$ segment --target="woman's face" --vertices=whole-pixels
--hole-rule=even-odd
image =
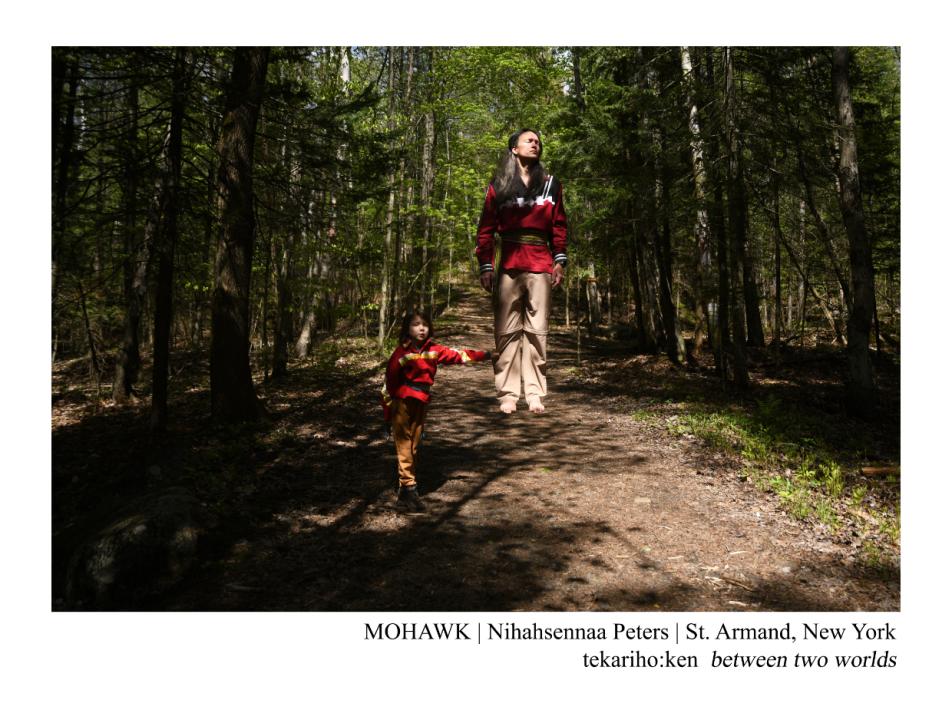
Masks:
[[[533,132],[525,132],[520,135],[516,144],[511,152],[518,158],[527,161],[533,161],[538,160],[541,150],[541,143],[539,137]]]
[[[409,335],[411,339],[418,343],[421,343],[426,340],[429,334],[429,328],[425,320],[419,316],[415,316],[410,323],[409,331]]]

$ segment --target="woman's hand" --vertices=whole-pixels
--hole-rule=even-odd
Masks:
[[[480,282],[483,288],[488,292],[493,292],[493,276],[494,274],[492,270],[481,273],[480,278]]]
[[[553,267],[552,274],[552,287],[557,287],[563,282],[564,276],[565,271],[563,266],[559,263],[555,263]]]

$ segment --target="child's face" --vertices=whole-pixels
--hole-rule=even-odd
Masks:
[[[429,334],[429,328],[425,320],[416,315],[410,323],[409,332],[409,336],[414,342],[421,343],[426,340]]]

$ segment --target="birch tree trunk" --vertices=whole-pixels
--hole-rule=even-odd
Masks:
[[[391,309],[391,274],[393,250],[392,231],[395,197],[395,189],[394,185],[395,173],[391,171],[388,176],[388,189],[389,187],[381,277],[380,298],[378,316],[377,345],[382,348],[385,342]],[[388,132],[393,133],[396,96],[394,89],[396,76],[394,54],[392,48],[389,55],[388,86],[390,95],[389,102]]]
[[[414,193],[412,168],[408,173],[406,154],[401,154],[398,187],[400,191],[396,199],[396,231],[394,247],[394,261],[393,274],[394,282],[392,287],[393,299],[392,305],[399,315],[412,306],[412,277],[408,271],[412,269],[412,238],[407,238],[408,224],[413,221],[409,210],[412,206]],[[404,91],[401,106],[404,111],[409,108],[415,70],[415,48],[409,47],[404,59],[405,75]]]
[[[590,333],[593,327],[601,324],[601,311],[599,294],[595,266],[593,261],[589,261],[588,266],[588,276],[586,279],[586,297],[588,321]],[[587,245],[591,248],[591,240],[589,236]]]
[[[706,194],[705,190],[706,178],[703,143],[701,135],[699,114],[693,90],[695,85],[693,67],[688,47],[681,47],[681,65],[687,91],[688,125],[691,137],[692,174],[694,197],[697,208],[694,228],[696,257],[695,309],[697,320],[693,338],[694,353],[699,354],[703,340],[703,328],[707,326],[708,332],[712,334],[710,311],[714,296],[713,287],[710,233],[706,205]]]
[[[391,172],[388,179],[389,188],[386,219],[385,225],[384,260],[382,271],[380,308],[378,318],[378,346],[383,347],[386,338],[393,302],[393,285],[390,278],[395,278],[396,266],[393,236],[393,228],[397,190],[394,173]],[[401,160],[400,178],[402,183],[403,168]]]
[[[436,136],[434,111],[430,110],[425,113],[424,118],[424,138],[423,138],[420,197],[420,236],[422,245],[421,252],[419,299],[417,305],[425,308],[427,293],[433,281],[432,263],[430,259],[430,245],[432,238],[432,222],[431,218],[432,194],[435,181],[435,165],[434,161]],[[432,313],[433,307],[426,307],[427,312]]]

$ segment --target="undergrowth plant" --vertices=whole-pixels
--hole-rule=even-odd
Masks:
[[[837,419],[808,414],[784,404],[777,396],[769,396],[746,406],[712,405],[693,400],[686,402],[662,401],[636,411],[632,416],[637,421],[652,425],[662,424],[672,435],[700,440],[710,450],[743,460],[748,476],[758,489],[777,495],[785,511],[795,518],[815,520],[835,534],[851,524],[866,536],[859,558],[879,568],[898,552],[869,538],[878,536],[897,546],[899,539],[898,496],[891,502],[871,503],[873,485],[856,471],[845,470],[852,464],[858,465],[864,454],[863,439],[851,436],[836,424]],[[877,548],[874,552],[865,547],[871,543]]]

